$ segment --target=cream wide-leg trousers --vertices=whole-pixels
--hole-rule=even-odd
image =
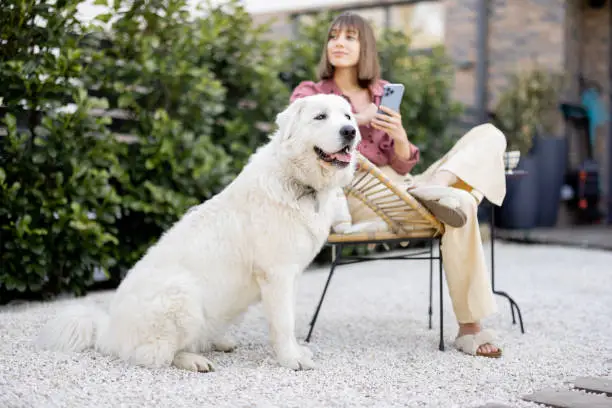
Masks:
[[[501,205],[506,193],[504,162],[503,156],[506,148],[506,139],[502,132],[492,125],[484,124],[473,128],[460,139],[450,151],[421,174],[413,176],[401,176],[388,166],[381,167],[382,171],[394,182],[406,188],[415,182],[425,183],[433,177],[436,172],[443,170],[453,173],[459,180],[450,190],[454,196],[460,198],[462,208],[467,216],[467,223],[458,229],[445,225],[445,233],[442,238],[442,247],[443,263],[450,295],[458,323],[477,322],[498,310],[494,300],[481,239],[477,216],[478,205],[484,196],[495,205]],[[353,224],[369,221],[380,220],[376,214],[355,198],[349,196],[348,205]]]

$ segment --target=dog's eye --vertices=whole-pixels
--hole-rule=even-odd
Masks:
[[[325,120],[327,118],[327,114],[323,113],[322,113],[318,115],[313,119],[318,120]]]
[[[345,117],[349,120],[351,120],[351,116],[349,114],[345,114]]]

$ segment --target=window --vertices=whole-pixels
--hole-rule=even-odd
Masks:
[[[302,24],[307,26],[313,24],[314,20],[314,18],[312,14],[298,14],[296,23],[298,24]]]
[[[438,1],[425,1],[409,4],[392,6],[390,12],[390,25],[392,29],[401,30],[412,39],[411,47],[417,49],[431,48],[444,42],[444,7],[442,2]]]
[[[386,24],[386,12],[385,8],[381,7],[377,7],[373,8],[364,8],[353,10],[347,10],[359,15],[368,21],[372,26],[377,36],[379,35],[381,31],[385,28]]]

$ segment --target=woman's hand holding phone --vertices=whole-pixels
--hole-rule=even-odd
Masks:
[[[401,114],[398,112],[388,107],[380,105],[379,109],[385,113],[377,113],[371,123],[372,127],[385,131],[395,142],[395,153],[402,157],[407,158],[412,157],[413,151],[411,145],[408,140],[407,135],[402,123]]]
[[[375,128],[385,131],[392,138],[401,143],[407,140],[407,135],[403,127],[400,113],[388,107],[382,105],[378,106],[371,102],[366,108],[354,116],[359,126],[366,125],[370,125]],[[385,113],[378,113],[379,110]]]
[[[366,109],[355,115],[358,125],[370,125],[375,128],[385,131],[393,138],[397,138],[406,137],[406,133],[403,128],[400,114],[392,109],[382,105],[378,106],[371,102]],[[378,113],[379,109],[386,113]]]
[[[385,131],[390,137],[399,142],[407,141],[407,135],[405,130],[403,127],[400,113],[390,108],[381,105],[379,108],[383,113],[376,113],[372,119],[371,126],[377,129]]]

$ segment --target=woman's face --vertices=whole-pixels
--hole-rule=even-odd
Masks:
[[[332,66],[339,68],[343,68],[354,67],[358,65],[360,54],[360,43],[357,31],[349,27],[343,27],[342,29],[334,28],[330,31],[327,48],[328,59]]]

